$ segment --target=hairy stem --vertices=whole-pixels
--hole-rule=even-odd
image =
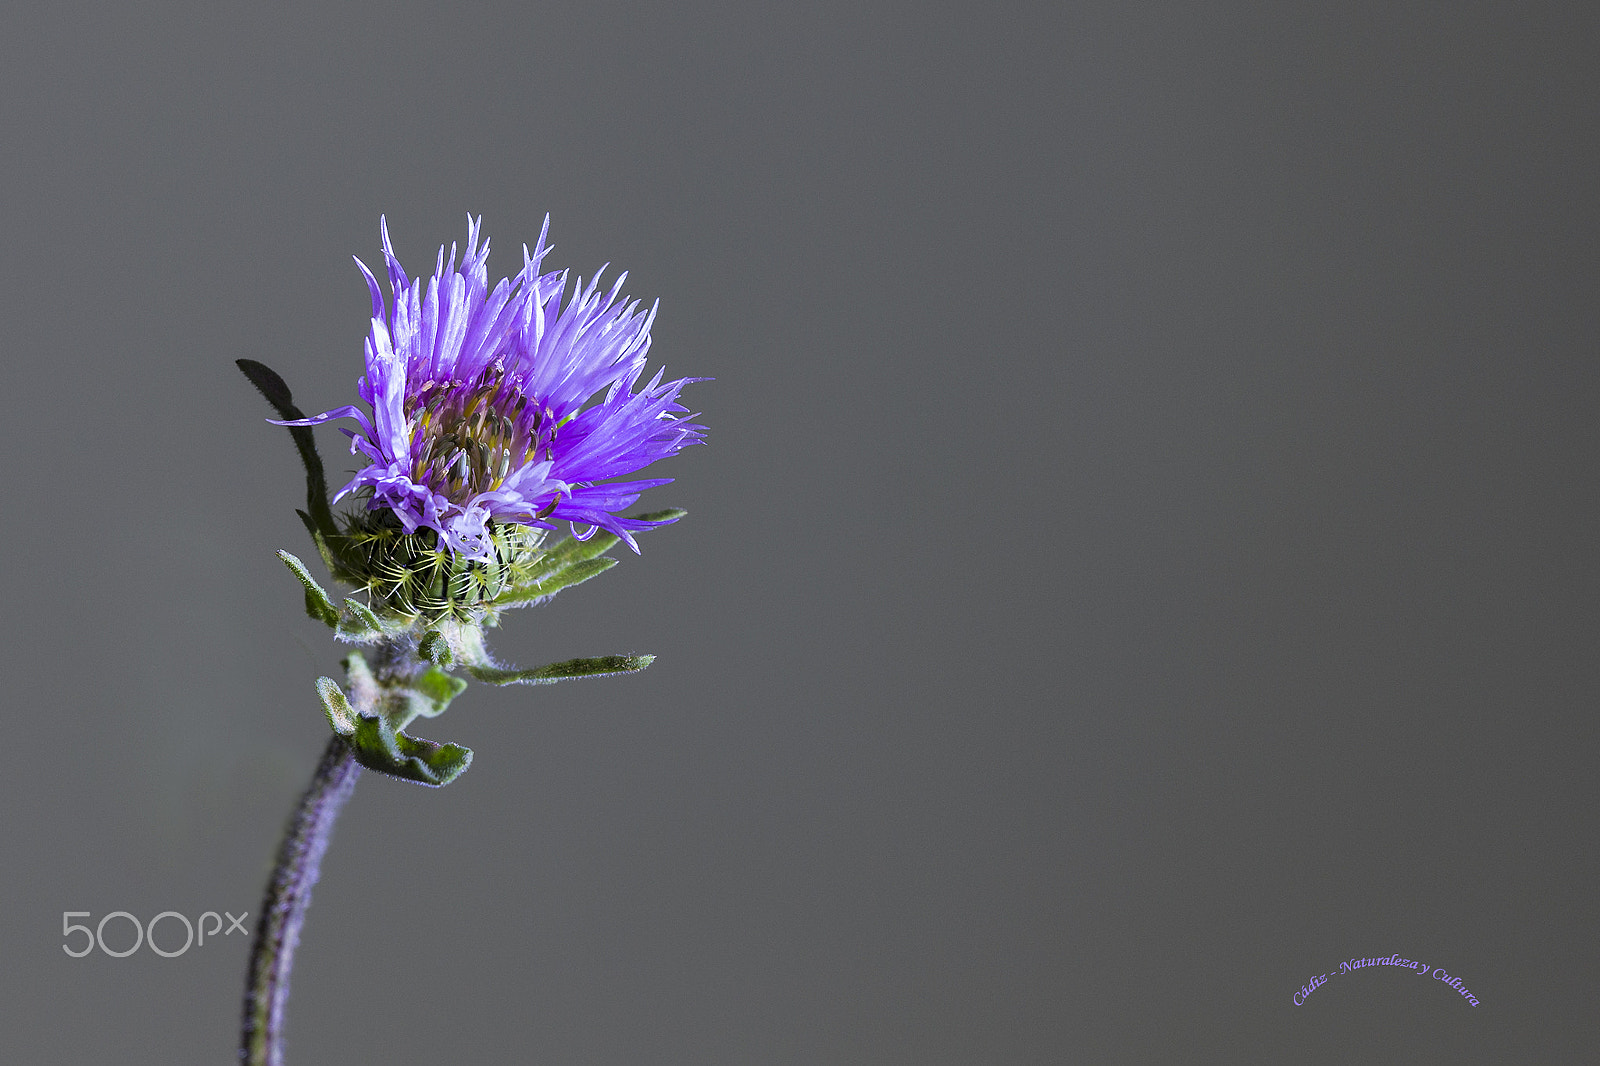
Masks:
[[[240,1061],[251,1066],[281,1066],[283,1059],[283,1036],[293,956],[332,829],[361,772],[350,745],[341,737],[333,736],[290,823],[258,917],[245,997]]]

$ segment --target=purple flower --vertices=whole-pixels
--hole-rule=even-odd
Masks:
[[[387,312],[377,279],[357,258],[372,295],[372,319],[358,395],[371,407],[371,417],[352,405],[284,425],[316,425],[334,418],[354,418],[361,430],[343,430],[369,462],[334,498],[370,489],[370,509],[390,508],[409,534],[426,527],[437,532],[440,545],[467,559],[489,556],[491,520],[552,529],[555,519],[588,526],[608,529],[638,551],[632,532],[666,523],[619,517],[646,489],[671,482],[670,478],[606,481],[633,473],[703,438],[704,427],[681,418],[688,410],[676,401],[682,388],[700,377],[663,382],[661,370],[641,386],[656,306],[642,312],[638,301],[618,300],[625,273],[602,296],[596,275],[585,289],[581,276],[563,307],[568,272],[539,273],[549,221],[519,274],[488,291],[486,268],[489,242],[478,245],[480,221],[469,218],[467,246],[458,270],[454,244],[447,263],[441,246],[433,277],[409,280],[393,253],[385,219],[380,230],[394,308]]]

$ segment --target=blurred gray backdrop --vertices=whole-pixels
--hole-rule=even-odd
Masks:
[[[686,395],[711,432],[644,502],[691,512],[602,579],[507,620],[492,647],[523,665],[614,651],[659,654],[645,675],[536,689],[472,688],[428,734],[475,748],[472,770],[441,792],[365,775],[337,831],[298,959],[289,1029],[292,1063],[712,1064],[1576,1061],[1597,1048],[1597,570],[1600,8],[1575,4],[177,4],[14,4],[0,19],[0,344],[4,344],[4,785],[0,1045],[19,1064],[229,1062],[248,947],[237,933],[179,955],[66,956],[62,913],[255,912],[277,838],[328,731],[311,685],[341,654],[272,552],[313,555],[293,511],[304,491],[293,449],[233,360],[268,362],[311,412],[353,401],[369,301],[351,254],[377,264],[380,212],[413,274],[481,212],[498,279],[552,214],[553,266],[629,269],[628,292],[662,302],[652,357],[672,374],[715,376]],[[1479,999],[1393,966],[1337,976],[1296,1007],[1295,992],[1349,958],[1393,955],[1445,968]],[[337,485],[344,437],[318,431]]]

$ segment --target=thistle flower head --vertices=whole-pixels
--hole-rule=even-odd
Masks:
[[[409,278],[394,254],[384,220],[381,241],[392,302],[387,306],[375,275],[357,259],[372,296],[372,318],[358,394],[371,413],[349,405],[282,425],[309,426],[348,416],[360,428],[343,430],[367,463],[336,495],[369,494],[369,511],[390,510],[406,534],[432,529],[439,547],[463,559],[490,560],[497,556],[496,522],[550,530],[559,519],[590,536],[596,526],[614,534],[638,551],[633,532],[665,523],[619,516],[644,490],[670,482],[671,478],[622,479],[702,438],[705,428],[690,421],[677,396],[695,377],[663,382],[660,369],[642,385],[655,310],[620,296],[625,272],[602,294],[598,271],[586,287],[580,276],[567,297],[568,273],[539,271],[547,252],[548,216],[534,251],[523,248],[523,271],[489,289],[487,281],[488,240],[479,243],[481,221],[469,218],[465,252],[440,249],[432,277]]]

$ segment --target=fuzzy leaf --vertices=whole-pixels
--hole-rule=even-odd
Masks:
[[[477,625],[457,625],[441,631],[440,635],[448,641],[448,647],[453,659],[457,664],[487,667],[494,665],[484,645],[482,628]]]
[[[399,731],[408,727],[416,718],[434,715],[435,701],[413,688],[397,687],[383,689],[379,698],[374,701],[374,710],[386,719],[391,730]]]
[[[357,761],[366,768],[431,787],[441,787],[451,782],[471,764],[472,750],[455,744],[440,744],[395,731],[387,719],[381,716],[362,716],[355,724],[350,741]]]
[[[344,604],[347,611],[365,627],[382,631],[383,626],[376,614],[365,605],[354,599],[346,598]]]
[[[597,557],[617,544],[620,539],[614,534],[598,529],[589,539],[582,541],[569,537],[564,538],[551,547],[532,569],[533,578],[541,578],[578,562]]]
[[[324,470],[310,427],[288,427],[307,473],[307,507],[316,529],[330,540],[338,536],[330,508]],[[294,403],[289,388],[280,376],[262,363],[247,359],[238,359],[235,363],[284,421],[302,420],[306,417]]]
[[[341,661],[341,665],[346,669],[347,679],[353,688],[376,687],[376,680],[364,658],[359,652],[351,651]]]
[[[434,717],[446,710],[453,698],[460,694],[468,685],[467,680],[449,674],[435,666],[430,666],[412,682],[412,687],[428,700],[428,709],[420,710],[421,716]]]
[[[335,733],[348,738],[354,732],[359,718],[337,683],[331,678],[319,677],[314,684],[321,699],[331,727]]]
[[[301,561],[288,551],[278,550],[277,555],[302,583],[305,590],[305,607],[309,616],[331,627],[338,627],[338,613],[327,594],[315,580]]]
[[[346,681],[349,691],[349,698],[357,716],[373,713],[381,697],[380,686],[361,653],[352,651],[341,660],[346,672]]]
[[[337,639],[344,642],[362,644],[375,642],[382,637],[381,630],[353,612],[347,610],[340,615],[335,634]]]
[[[391,636],[405,628],[405,624],[391,616],[381,617],[365,605],[354,599],[345,598],[335,634],[337,639],[350,643],[362,644],[373,643],[386,636]]]
[[[498,607],[514,607],[534,603],[552,596],[561,589],[586,581],[616,565],[617,560],[609,558],[590,558],[569,565],[531,585],[525,585],[502,594],[491,602]]]
[[[564,538],[549,548],[544,556],[532,569],[531,578],[539,580],[572,564],[597,557],[619,543],[620,537],[603,530],[598,530],[590,538],[581,541],[571,537]],[[667,521],[680,519],[688,513],[684,509],[674,508],[630,516],[643,521]]]
[[[419,657],[440,667],[450,667],[453,657],[447,641],[443,634],[436,630],[430,630],[419,643],[418,650]]]
[[[302,510],[296,509],[296,514],[301,520],[318,551],[319,555],[330,573],[338,577],[357,582],[345,576],[348,572],[336,555],[334,545],[344,545],[345,541],[342,535],[330,542],[316,526],[311,516]]]
[[[638,520],[653,522],[666,522],[678,520],[686,516],[688,512],[681,508],[668,508],[660,511],[644,513],[632,517]]]
[[[467,671],[479,680],[496,685],[523,684],[550,684],[571,678],[605,676],[637,672],[649,667],[655,655],[633,656],[614,655],[594,658],[578,658],[541,667],[520,670],[483,666],[466,666]]]

